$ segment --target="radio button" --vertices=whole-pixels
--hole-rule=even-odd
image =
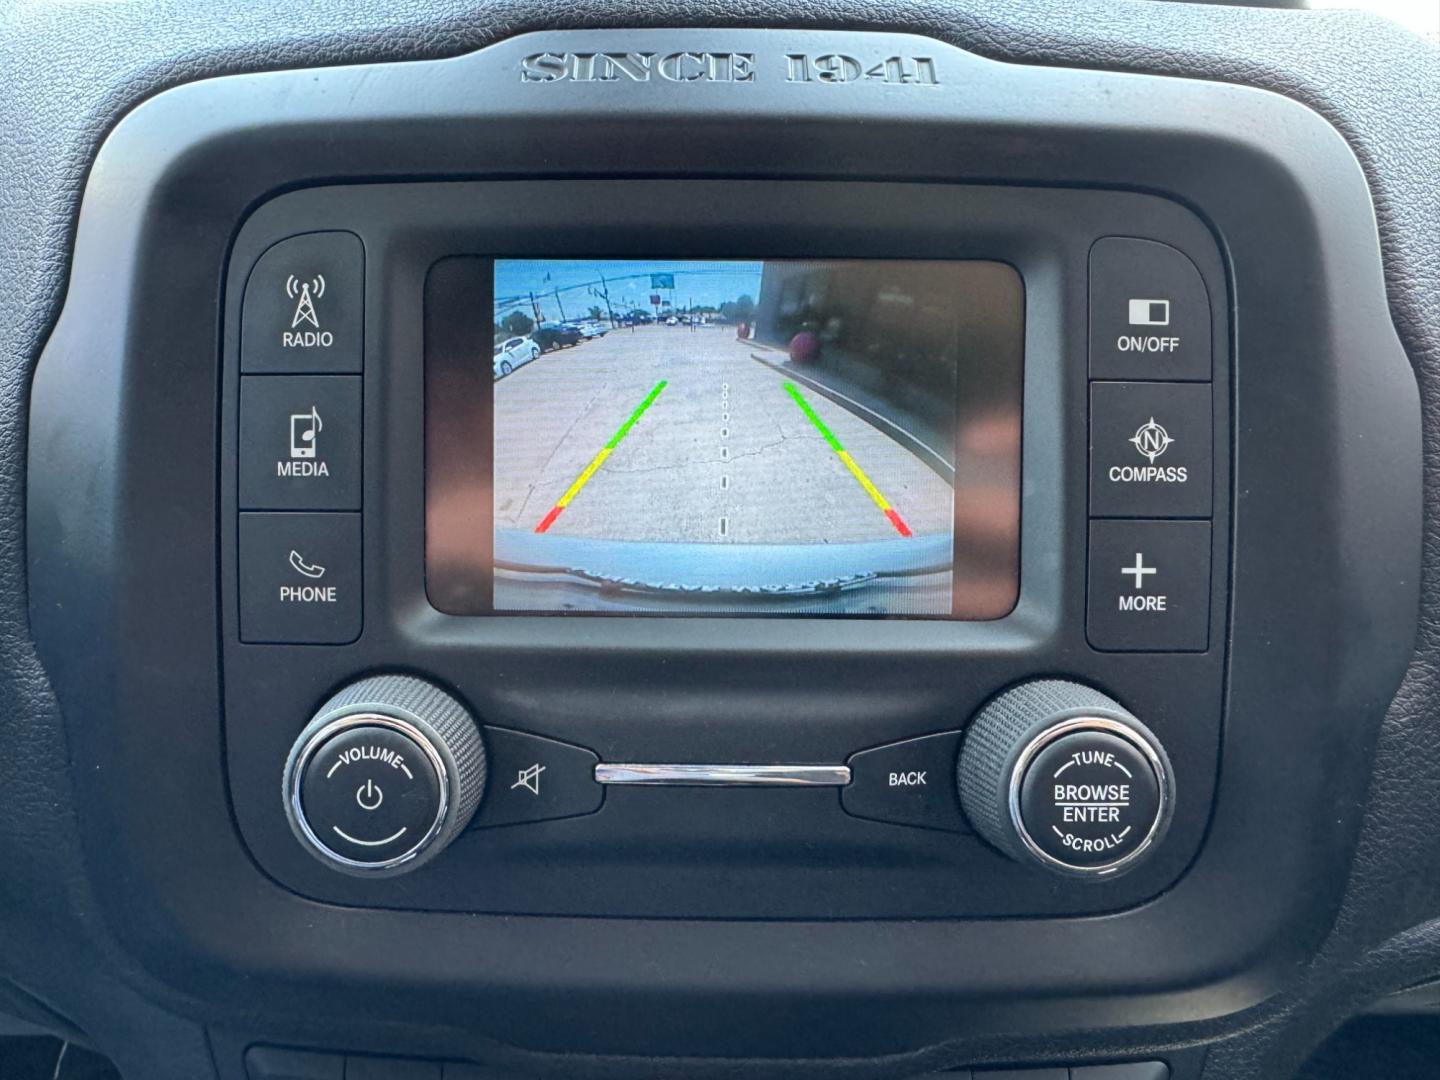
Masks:
[[[278,241],[260,256],[245,286],[240,349],[242,373],[359,373],[362,369],[364,254],[360,239],[349,232],[316,232]]]
[[[853,816],[897,824],[960,832],[970,831],[960,811],[954,779],[962,732],[947,732],[910,739],[858,752],[848,760],[852,780],[841,792],[842,809]]]
[[[1092,245],[1090,261],[1090,376],[1095,379],[1171,380],[1210,380],[1212,368],[1211,314],[1208,293],[1197,268],[1184,254],[1165,244],[1143,239],[1106,237]]]
[[[1209,384],[1177,385],[1172,384],[1104,382],[1091,385],[1090,420],[1090,515],[1098,517],[1208,517],[1211,511],[1212,454],[1211,389]]]
[[[490,783],[487,796],[471,827],[485,827],[533,822],[585,815],[600,810],[605,788],[594,779],[599,757],[587,749],[525,732],[486,727],[483,733],[488,752]]]
[[[246,513],[239,515],[239,609],[241,641],[249,643],[346,644],[358,638],[362,625],[361,517],[354,513]]]
[[[361,379],[357,376],[248,376],[241,379],[239,429],[239,505],[247,510],[358,510],[361,506]]]
[[[1087,637],[1096,649],[1122,651],[1203,651],[1207,648],[1210,598],[1211,525],[1204,521],[1091,521],[1089,540]]]

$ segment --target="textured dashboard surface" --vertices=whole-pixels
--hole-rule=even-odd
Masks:
[[[454,55],[526,30],[588,26],[801,26],[926,33],[999,60],[1159,73],[1245,83],[1287,94],[1319,111],[1346,136],[1366,170],[1375,195],[1394,321],[1419,376],[1426,423],[1427,493],[1425,579],[1417,657],[1388,717],[1378,746],[1373,787],[1344,908],[1320,956],[1294,977],[1288,992],[1218,1030],[1184,1032],[1185,1039],[1213,1037],[1206,1076],[1283,1077],[1336,1023],[1373,996],[1440,974],[1440,837],[1431,824],[1440,798],[1439,600],[1433,574],[1439,549],[1434,437],[1440,422],[1440,195],[1440,51],[1378,20],[1346,13],[1290,12],[1125,0],[1098,2],[861,3],[856,0],[632,3],[320,0],[304,7],[265,0],[241,6],[192,0],[82,4],[20,1],[0,14],[0,416],[0,804],[0,973],[82,1026],[133,1076],[208,1076],[204,1034],[169,1014],[187,1009],[130,963],[114,943],[93,899],[95,889],[125,889],[125,881],[87,881],[71,794],[73,783],[104,783],[104,776],[71,777],[65,741],[84,739],[84,731],[66,731],[29,639],[24,572],[25,417],[33,365],[63,302],[69,245],[88,165],[105,133],[125,111],[152,94],[180,82],[233,72]]]

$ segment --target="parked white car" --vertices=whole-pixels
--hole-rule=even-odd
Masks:
[[[610,327],[601,322],[588,321],[577,325],[586,339],[590,339],[598,337],[602,337],[609,331]]]
[[[510,338],[495,346],[494,357],[494,375],[497,379],[510,373],[517,368],[537,358],[541,352],[540,346],[530,338],[521,336]]]

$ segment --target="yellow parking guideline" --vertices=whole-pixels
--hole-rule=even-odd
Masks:
[[[557,502],[560,507],[565,507],[571,502],[611,453],[611,449],[607,446],[602,448]]]
[[[889,511],[891,506],[882,494],[859,466],[854,462],[848,451],[842,450],[837,454],[852,474],[882,511]]]

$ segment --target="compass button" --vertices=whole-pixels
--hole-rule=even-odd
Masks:
[[[1201,383],[1096,382],[1091,385],[1090,420],[1090,514],[1095,517],[1151,518],[1205,518],[1211,514],[1212,484],[1212,422],[1210,385]]]

